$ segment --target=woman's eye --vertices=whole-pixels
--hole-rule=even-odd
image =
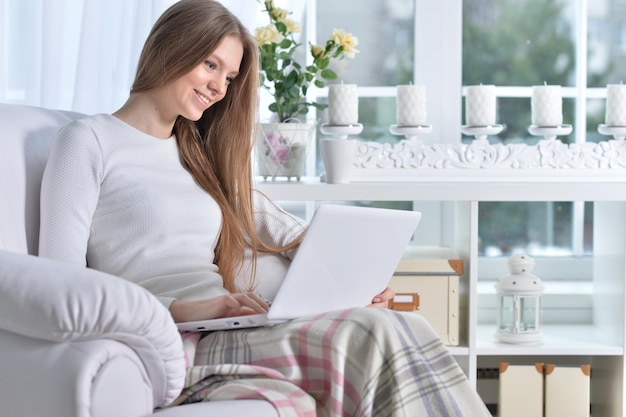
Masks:
[[[214,62],[209,61],[205,61],[205,63],[210,69],[214,69],[216,68],[216,64],[212,63]]]
[[[228,84],[232,84],[233,80],[234,82],[234,77],[227,77],[226,80]]]

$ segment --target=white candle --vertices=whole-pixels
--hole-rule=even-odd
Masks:
[[[496,124],[496,102],[495,85],[477,85],[466,87],[466,124],[469,126],[492,126]]]
[[[607,93],[606,106],[605,121],[607,126],[626,126],[626,85],[622,84],[611,84],[607,86]]]
[[[426,90],[424,85],[397,85],[396,104],[396,114],[397,124],[401,126],[422,126],[427,124],[426,115]]]
[[[356,84],[337,84],[329,85],[329,125],[351,125],[358,124],[358,93]]]
[[[548,127],[559,126],[563,124],[562,113],[562,103],[561,86],[553,85],[542,85],[538,86],[533,86],[531,102],[532,124],[541,127]]]

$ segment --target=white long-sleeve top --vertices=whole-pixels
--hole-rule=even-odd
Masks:
[[[191,300],[212,297],[226,293],[217,267],[214,263],[214,251],[221,228],[221,211],[212,197],[198,186],[180,161],[175,138],[159,139],[146,134],[110,115],[100,114],[72,122],[60,131],[44,172],[41,193],[41,218],[39,255],[75,264],[84,265],[125,278],[144,287],[156,295],[166,307],[175,299]],[[302,221],[286,213],[259,195],[255,193],[255,211],[257,215],[257,228],[263,240],[271,244],[285,244],[301,232],[304,225]]]

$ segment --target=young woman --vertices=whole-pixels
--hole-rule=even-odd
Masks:
[[[267,311],[266,302],[254,293],[254,281],[244,289],[238,279],[246,253],[252,253],[252,264],[260,252],[288,256],[296,249],[305,229],[302,221],[288,214],[253,190],[251,167],[258,85],[257,45],[239,20],[215,0],[181,0],[168,9],[155,23],[140,57],[136,77],[127,101],[116,113],[95,115],[74,122],[60,131],[45,172],[42,187],[40,255],[94,268],[128,279],[150,290],[169,309],[175,321],[189,321]],[[383,416],[428,415],[489,415],[456,363],[428,325],[417,315],[395,313],[385,309],[361,308],[292,321],[269,328],[222,331],[203,334],[188,373],[187,387],[176,403],[253,395],[271,400],[283,415]],[[373,297],[372,306],[383,308],[394,293],[390,289]]]

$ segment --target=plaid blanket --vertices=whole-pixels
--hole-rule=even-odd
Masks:
[[[482,401],[470,385],[463,372],[427,322],[419,315],[372,308],[360,308],[294,320],[274,327],[210,332],[199,338],[188,335],[185,341],[190,355],[195,355],[194,365],[188,369],[186,387],[174,404],[212,400],[260,398],[272,403],[281,417],[394,416],[491,416]]]

